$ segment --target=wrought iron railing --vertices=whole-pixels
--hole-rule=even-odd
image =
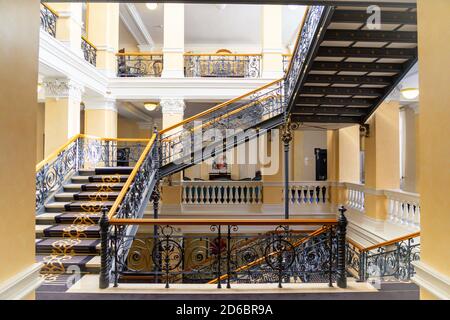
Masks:
[[[105,289],[112,281],[116,287],[120,281],[139,281],[163,283],[168,287],[170,283],[217,283],[219,289],[225,279],[228,287],[233,283],[277,283],[281,287],[283,283],[294,282],[332,282],[336,280],[340,287],[346,287],[345,256],[345,235],[346,221],[343,210],[339,219],[309,219],[239,220],[213,219],[209,220],[161,219],[107,219],[104,214],[102,228],[102,269],[100,287]],[[249,235],[239,234],[239,226],[265,226],[275,231],[256,236],[257,240],[248,241]],[[153,235],[139,238],[127,231],[132,226],[145,226],[157,226]],[[200,237],[182,234],[178,227],[185,225],[207,228]],[[299,227],[313,227],[320,226],[315,232],[293,231]],[[111,226],[114,230],[110,233],[106,232]]]
[[[56,37],[56,27],[58,16],[58,14],[52,9],[47,5],[45,3],[41,3],[40,16],[40,23],[41,29],[42,29],[49,34],[54,37]]]
[[[318,40],[318,33],[322,31],[320,27],[326,7],[322,6],[310,6],[308,10],[299,34],[292,57],[287,70],[285,78],[285,94],[287,99],[291,100],[295,89],[299,82],[304,70],[307,66],[305,63],[311,50],[313,43]],[[288,107],[292,104],[288,101]]]
[[[96,46],[91,43],[86,37],[82,36],[81,39],[81,48],[83,52],[85,60],[94,66],[96,66],[97,50]]]
[[[185,53],[185,77],[213,77],[236,78],[257,78],[261,76],[261,54],[236,54],[226,53],[204,54]]]
[[[74,173],[81,169],[87,169],[100,167],[134,166],[138,161],[140,156],[143,151],[148,140],[138,139],[117,139],[101,138],[78,134],[41,162],[36,167],[36,212],[40,212],[47,200],[57,191],[62,187],[64,182]]]
[[[349,271],[359,278],[360,281],[365,281],[373,279],[377,281],[387,281],[391,280],[400,281],[409,281],[414,274],[414,268],[412,262],[420,259],[420,233],[419,232],[403,237],[399,238],[376,245],[365,248],[350,240],[347,241],[347,266]]]
[[[163,53],[131,53],[116,53],[117,61],[117,77],[160,77],[163,69]]]
[[[284,113],[283,81],[280,79],[257,89],[244,95],[218,105],[204,112],[198,114],[160,132],[161,136],[160,142],[161,148],[161,164],[164,165],[174,162],[192,161],[191,152],[200,150],[207,145],[211,148],[211,141],[204,141],[198,144],[195,137],[201,134],[207,136],[208,129],[214,135],[215,143],[223,142],[217,137],[229,138],[231,134],[248,129],[266,120]]]

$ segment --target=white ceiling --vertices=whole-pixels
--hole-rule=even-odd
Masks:
[[[249,5],[229,4],[225,5],[211,4],[185,4],[185,47],[209,47],[233,45],[241,47],[260,47],[261,41],[262,5]],[[128,16],[128,23],[124,23],[135,38],[138,44],[145,45],[151,45],[155,48],[161,48],[163,43],[164,5],[159,3],[157,10],[148,10],[144,3],[135,3],[133,4],[121,4],[120,8],[122,17]],[[299,25],[304,13],[305,6],[283,6],[282,29],[282,42],[285,49],[295,38]],[[147,36],[141,36],[145,34],[149,35],[151,39]],[[129,24],[132,18],[134,23]]]

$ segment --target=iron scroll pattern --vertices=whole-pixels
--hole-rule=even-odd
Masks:
[[[234,78],[257,78],[261,76],[261,55],[231,55],[190,55],[185,57],[185,77],[211,77]]]
[[[85,60],[91,64],[91,65],[96,66],[97,51],[98,50],[87,41],[82,36],[81,43],[81,47],[84,57]]]
[[[117,77],[160,77],[163,69],[163,55],[150,54],[148,55],[138,55],[140,56],[132,55],[121,54],[117,56]]]
[[[35,206],[36,212],[43,208],[46,201],[52,193],[59,189],[69,175],[78,169],[78,151],[80,144],[80,139],[77,139],[60,152],[52,162],[46,164],[36,172],[36,199]]]
[[[40,12],[40,23],[41,29],[48,33],[49,34],[53,37],[56,37],[56,29],[57,19],[58,19],[57,15],[50,10],[44,5],[41,5]]]
[[[283,113],[285,109],[283,93],[283,82],[281,81],[269,87],[259,91],[250,96],[230,104],[210,113],[199,121],[192,121],[185,123],[183,127],[177,128],[173,130],[168,134],[162,136],[160,140],[161,148],[161,164],[165,165],[171,162],[182,161],[193,161],[190,157],[193,151],[198,151],[207,146],[213,152],[213,145],[222,145],[222,139],[228,139],[238,133],[243,133],[244,131],[253,127],[265,120],[272,118]]]
[[[348,242],[347,245],[347,266],[349,271],[356,272],[360,281],[366,281],[371,279],[387,281],[409,281],[415,273],[412,262],[420,260],[420,243],[418,237],[404,240],[393,244],[389,246],[385,246],[369,251],[360,251]]]
[[[289,70],[285,78],[285,93],[286,97],[291,97],[297,82],[305,66],[307,55],[311,48],[311,45],[316,36],[321,19],[325,9],[325,6],[311,6],[308,11],[297,45],[291,59]]]
[[[67,146],[53,159],[40,168],[36,173],[36,200],[35,205],[36,213],[40,213],[48,199],[57,191],[61,188],[66,181],[76,172],[81,169],[93,169],[99,167],[113,167],[134,166],[137,162],[141,154],[145,147],[145,142],[134,142],[114,140],[104,140],[96,138],[86,137],[79,137]]]
[[[216,283],[219,288],[223,283],[229,287],[234,283],[276,283],[280,286],[284,283],[307,282],[334,282],[336,270],[336,237],[333,228],[312,238],[304,233],[297,233],[283,227],[277,227],[275,231],[257,235],[240,234],[238,226],[220,226],[212,225],[209,233],[201,235],[182,235],[179,230],[172,226],[159,226],[157,234],[146,238],[140,238],[126,234],[123,228],[112,237],[110,247],[114,248],[111,253],[111,260],[117,259],[113,266],[114,284],[118,284],[120,276],[146,276],[150,282],[163,283],[168,287],[172,283]],[[128,252],[126,257],[118,258],[118,253]]]
[[[140,165],[135,177],[130,186],[127,193],[122,201],[116,214],[116,218],[138,218],[140,211],[141,213],[142,208],[146,206],[147,195],[152,191],[149,187],[152,181],[155,181],[158,168],[158,150],[155,143],[154,143],[148,153],[141,165]]]

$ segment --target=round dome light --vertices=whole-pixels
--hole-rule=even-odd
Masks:
[[[156,3],[146,3],[146,7],[150,10],[154,10],[157,9],[158,4]]]
[[[158,104],[156,103],[151,102],[148,102],[144,103],[144,105],[145,109],[149,111],[153,111],[157,108]]]
[[[419,89],[417,88],[405,88],[400,91],[403,97],[408,100],[412,100],[416,99],[419,95]]]

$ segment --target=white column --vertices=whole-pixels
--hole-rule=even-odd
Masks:
[[[160,104],[162,111],[162,128],[164,129],[169,127],[183,120],[185,105],[183,98],[161,98]]]
[[[262,47],[263,49],[262,78],[281,78],[283,75],[283,67],[282,56],[283,52],[282,41],[282,6],[278,5],[264,5],[262,11]]]
[[[164,3],[164,37],[163,56],[164,62],[163,71],[161,77],[164,78],[183,78],[184,76],[184,4],[180,3]]]
[[[100,97],[98,98],[90,98],[84,99],[85,113],[85,134],[108,138],[117,138],[117,127],[118,115],[116,103],[114,99]]]
[[[83,53],[81,49],[81,45],[82,27],[83,23],[82,18],[82,3],[52,3],[51,6],[54,10],[56,10],[59,16],[57,21],[56,32],[56,38],[69,47],[79,55],[83,57]]]

